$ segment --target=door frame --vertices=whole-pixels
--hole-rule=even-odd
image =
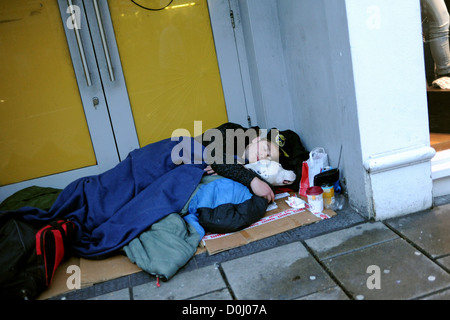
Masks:
[[[248,127],[256,125],[256,114],[253,96],[246,52],[244,35],[240,18],[239,6],[236,0],[207,0],[217,57],[229,121]]]
[[[120,161],[124,160],[132,150],[140,147],[137,134],[123,71],[108,3],[108,1],[102,0],[85,0],[84,3],[90,27],[94,50],[103,57],[97,61],[100,75],[107,102],[107,107],[114,132],[117,149],[119,155]],[[107,62],[109,57],[110,63]]]

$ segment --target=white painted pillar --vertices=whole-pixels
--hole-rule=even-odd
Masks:
[[[436,152],[430,147],[425,80],[421,32],[420,1],[400,0],[393,1],[389,0],[346,0],[346,7],[354,81],[359,134],[366,186],[365,197],[355,197],[360,201],[367,201],[369,214],[377,220],[381,220],[427,209],[432,206],[432,194],[431,159]]]

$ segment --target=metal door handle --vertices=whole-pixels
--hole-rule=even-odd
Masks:
[[[104,30],[103,23],[102,19],[97,0],[93,0],[94,7],[98,25],[105,56],[106,61],[110,78],[111,82],[115,80],[114,72],[112,66],[108,45]]]
[[[85,75],[88,88],[92,85],[92,82],[90,74],[89,66],[88,66],[85,53],[80,34],[79,30],[79,26],[77,26],[77,22],[75,18],[72,18],[72,21],[73,25],[74,23],[74,27],[73,29],[75,33],[77,43]],[[72,0],[68,0],[68,13],[71,13],[71,16],[73,17],[71,10],[73,10],[73,5]]]

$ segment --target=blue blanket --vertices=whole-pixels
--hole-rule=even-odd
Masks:
[[[180,148],[180,142],[168,139],[157,142],[131,152],[126,159],[112,169],[99,175],[81,178],[68,185],[61,193],[48,212],[37,208],[25,207],[18,210],[14,214],[21,214],[25,220],[32,222],[50,221],[57,219],[69,219],[77,225],[77,234],[73,249],[77,255],[88,258],[103,257],[121,248],[156,222],[172,213],[180,212],[199,183],[204,173],[205,163],[198,160],[203,150],[201,144],[190,138],[182,138],[185,148]],[[180,161],[186,161],[191,164],[179,164],[173,156]],[[181,151],[174,154],[173,150]]]

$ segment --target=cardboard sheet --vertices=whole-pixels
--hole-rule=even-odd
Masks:
[[[79,281],[80,289],[82,289],[93,285],[99,283],[114,279],[131,274],[142,271],[139,267],[134,264],[125,256],[118,255],[102,260],[90,260],[76,257],[72,257],[60,265],[56,271],[51,286],[39,296],[38,300],[43,300],[75,290],[77,289],[70,288],[71,285],[75,285],[75,281]],[[74,266],[79,266],[79,279],[73,279],[73,277],[77,276],[71,267]],[[68,281],[71,283],[68,285]]]
[[[229,234],[222,234],[206,235],[199,247],[196,254],[200,254],[206,251],[211,255],[244,245],[252,242],[287,231],[294,228],[328,219],[337,214],[333,211],[325,209],[322,215],[315,215],[306,209],[294,209],[287,205],[286,200],[295,193],[289,193],[276,200],[277,208],[267,212],[264,218],[253,225],[241,231]],[[102,260],[89,260],[81,258],[73,257],[61,264],[57,270],[51,285],[38,299],[46,299],[63,294],[76,289],[70,289],[67,283],[74,274],[69,267],[74,266],[79,267],[80,279],[80,288],[85,288],[103,282],[138,272],[142,271],[139,267],[134,264],[125,256],[118,255]]]
[[[289,196],[294,196],[293,192],[276,200],[277,208],[267,212],[265,216],[261,220],[249,227],[241,231],[228,234],[211,234],[207,235],[203,238],[202,243],[210,255],[211,255],[243,245],[287,231],[294,228],[331,218],[337,214],[333,210],[325,209],[321,215],[311,213],[308,209],[292,209],[286,202]]]

